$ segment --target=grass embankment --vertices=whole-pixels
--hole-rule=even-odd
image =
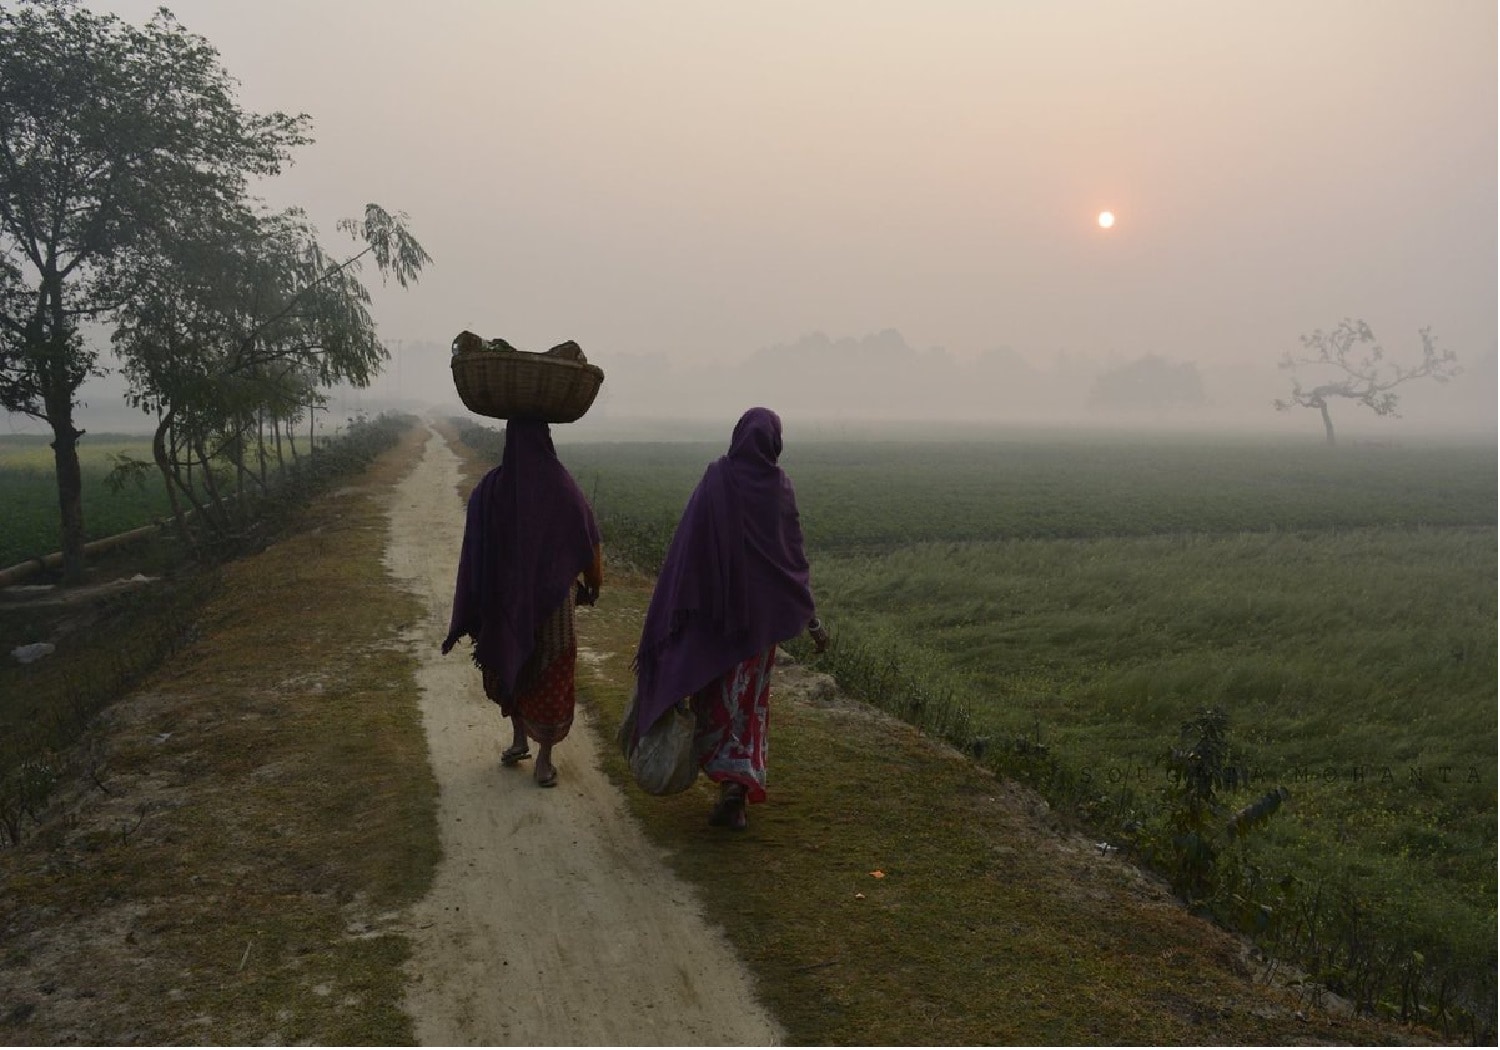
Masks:
[[[1163,763],[1176,724],[1207,705],[1228,714],[1234,762],[1249,778],[1222,800],[1230,813],[1277,786],[1290,790],[1290,801],[1265,829],[1227,848],[1222,862],[1258,876],[1257,902],[1273,906],[1265,939],[1368,1005],[1399,1011],[1404,980],[1408,1008],[1443,1013],[1462,1030],[1464,1011],[1492,1015],[1495,922],[1494,529],[1376,529],[1337,532],[919,546],[874,559],[824,559],[818,564],[822,598],[849,618],[836,664],[880,654],[902,667],[935,664],[963,714],[962,727],[937,726],[988,751],[986,760],[1084,811],[1101,834],[1124,844],[1160,819],[1169,782]],[[901,712],[937,723],[941,712]]]
[[[1256,983],[1257,968],[1238,941],[1185,911],[1131,866],[1055,826],[1044,803],[904,725],[856,704],[795,704],[784,699],[772,707],[771,802],[751,810],[751,830],[739,835],[705,826],[713,792],[704,781],[676,798],[651,799],[629,784],[623,762],[606,739],[604,760],[651,839],[667,850],[672,868],[698,888],[711,921],[722,926],[756,977],[759,992],[794,1044],[992,1044],[1397,1043],[1409,1033],[1331,1014],[1279,987]],[[611,569],[598,610],[579,621],[583,644],[613,658],[598,662],[599,675],[581,675],[580,690],[605,738],[623,715],[629,688],[628,666],[651,589],[648,579]],[[471,482],[493,463],[461,447]]]
[[[41,819],[54,788],[71,775],[88,775],[99,760],[90,748],[74,748],[95,715],[192,638],[201,608],[217,586],[217,573],[207,570],[171,576],[174,557],[165,538],[158,538],[92,561],[86,574],[90,584],[52,599],[39,597],[0,603],[0,843],[14,845]],[[48,641],[56,652],[28,665],[9,657],[12,649]],[[120,581],[142,573],[155,581],[142,587]]]
[[[60,549],[60,518],[54,460],[49,437],[10,435],[0,437],[0,507],[4,507],[0,541],[0,569]],[[121,533],[171,514],[166,492],[154,476],[145,486],[127,483],[116,492],[105,482],[114,465],[113,456],[124,455],[149,462],[151,458],[150,440],[136,435],[87,435],[79,449],[87,540],[93,540]]]
[[[261,552],[221,567],[214,595],[201,609],[191,641],[103,715],[75,750],[93,754],[92,773],[56,795],[40,831],[0,856],[0,1038],[13,1043],[387,1043],[410,1042],[411,1027],[400,1008],[406,940],[388,927],[427,888],[437,859],[435,796],[417,704],[412,660],[399,635],[417,611],[385,575],[383,495],[417,457],[425,431],[415,430],[358,480],[303,511],[298,530]],[[63,672],[62,652],[33,667]]]
[[[975,443],[790,443],[784,461],[796,483],[822,610],[835,626],[836,649],[823,663],[849,688],[1034,785],[1100,836],[1161,860],[1170,813],[1164,760],[1183,722],[1210,705],[1229,714],[1233,764],[1250,773],[1249,789],[1224,793],[1228,813],[1279,785],[1291,790],[1290,804],[1247,840],[1223,842],[1215,908],[1365,1007],[1487,1036],[1495,1026],[1495,449],[1481,445],[1330,449],[1295,443],[1131,439],[1126,443],[1036,438]],[[687,493],[720,446],[564,445],[562,456],[599,501],[607,536],[652,563],[664,548]]]

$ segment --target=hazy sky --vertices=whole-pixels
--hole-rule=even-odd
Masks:
[[[946,0],[722,3],[457,0],[181,0],[166,6],[218,48],[249,109],[309,113],[316,139],[263,194],[272,205],[303,204],[331,242],[334,221],[372,200],[405,212],[436,261],[414,290],[377,292],[376,316],[387,339],[445,341],[464,327],[535,350],[572,337],[601,365],[628,353],[729,361],[818,329],[838,338],[897,328],[914,347],[943,346],[963,359],[1002,345],[1040,362],[1061,348],[1090,355],[1158,353],[1205,364],[1270,364],[1304,332],[1352,316],[1368,320],[1394,355],[1413,351],[1425,324],[1466,363],[1465,400],[1494,416],[1496,324],[1496,6],[1492,0]],[[91,5],[142,22],[156,4],[118,1]],[[401,361],[401,374],[446,377],[446,362]],[[1102,208],[1119,217],[1108,233],[1095,224]]]

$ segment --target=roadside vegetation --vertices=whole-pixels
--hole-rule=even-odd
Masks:
[[[835,625],[835,647],[816,663],[849,690],[962,750],[983,766],[1032,786],[1093,837],[1165,875],[1192,906],[1308,971],[1308,980],[1372,1014],[1428,1024],[1460,1038],[1490,1039],[1495,1027],[1495,450],[1481,447],[1321,448],[1299,443],[1070,441],[789,445],[783,461],[797,486],[822,613]],[[684,500],[719,445],[565,444],[559,451],[596,503],[612,552],[650,573],[659,562]],[[1182,791],[1187,738],[1206,714],[1223,717],[1222,778],[1196,817]],[[1184,847],[1187,818],[1201,823],[1198,853]],[[500,436],[476,427],[467,436],[482,447]]]
[[[146,525],[172,520],[172,502],[158,474],[149,466],[152,453],[150,436],[135,434],[89,434],[79,445],[83,506],[87,509],[85,541],[102,539]],[[0,534],[0,569],[48,555],[58,550],[59,514],[54,458],[45,436],[12,434],[0,436],[0,505],[5,506],[5,529]],[[308,452],[305,441],[295,455],[288,455],[275,474],[287,475]],[[337,436],[318,435],[315,448],[335,448]],[[232,462],[224,461],[220,473],[232,468]],[[343,426],[353,426],[361,421],[350,418]]]
[[[333,384],[367,385],[390,355],[376,333],[362,266],[406,287],[430,260],[400,214],[366,202],[336,229],[353,247],[329,248],[301,209],[271,210],[250,191],[310,140],[307,116],[245,111],[216,49],[162,9],[138,26],[71,0],[22,0],[0,8],[0,408],[30,416],[50,430],[50,470],[0,463],[6,527],[0,566],[60,550],[61,570],[29,580],[58,588],[8,592],[0,610],[0,931],[0,1024],[14,1043],[393,1042],[411,1038],[399,1006],[401,938],[377,928],[420,891],[435,859],[431,790],[407,657],[395,648],[407,607],[387,599],[378,532],[346,530],[336,550],[321,537],[345,515],[379,523],[379,504],[332,488],[395,443],[410,420],[361,421],[338,441],[314,447],[315,421]],[[146,446],[80,445],[79,390],[113,366],[153,431]],[[171,533],[96,557],[85,551],[87,539],[170,516]],[[9,651],[33,644],[40,658],[20,664]]]
[[[59,550],[59,513],[54,460],[49,437],[11,434],[0,437],[0,505],[5,506],[5,528],[0,534],[0,569]],[[92,541],[148,524],[171,513],[165,490],[159,485],[110,486],[110,477],[118,457],[141,459],[150,457],[150,439],[139,435],[90,434],[79,450],[82,479],[82,503],[88,509],[85,541]]]
[[[412,422],[408,416],[355,422],[342,437],[319,448],[292,476],[254,504],[253,515],[231,542],[185,547],[168,534],[115,552],[90,570],[91,587],[72,595],[55,587],[56,574],[34,577],[30,590],[0,602],[0,640],[6,658],[0,662],[0,837],[14,846],[39,822],[54,786],[73,773],[93,778],[100,757],[71,750],[98,712],[145,678],[161,661],[198,636],[200,608],[221,587],[224,562],[266,548],[293,527],[309,501],[366,468],[379,455],[392,447]],[[38,643],[56,647],[49,655],[24,665],[9,655],[13,648]]]
[[[4,610],[0,623],[6,649],[44,627],[58,651],[29,666],[4,663],[0,686],[8,747],[27,739],[30,755],[4,754],[11,787],[18,769],[42,770],[50,794],[19,813],[19,841],[0,841],[0,1040],[20,1044],[312,1043],[394,1045],[413,1039],[401,1002],[407,942],[395,925],[401,910],[425,893],[437,860],[435,796],[416,699],[414,664],[401,636],[417,611],[388,584],[384,564],[384,495],[418,455],[424,434],[389,419],[362,429],[368,444],[315,458],[329,466],[312,500],[285,510],[280,525],[234,559],[103,601],[74,592],[67,606]],[[16,728],[50,725],[63,735],[45,740]],[[126,573],[143,565],[134,560],[109,566]]]
[[[871,559],[824,558],[815,565],[823,606],[843,619],[837,646],[822,665],[866,695],[969,751],[987,765],[1037,787],[1099,834],[1174,878],[1184,874],[1172,850],[1170,793],[1178,779],[1168,760],[1179,726],[1207,707],[1226,714],[1234,774],[1214,823],[1225,830],[1233,813],[1274,791],[1286,791],[1286,803],[1261,831],[1239,839],[1222,834],[1218,876],[1198,888],[1194,903],[1310,969],[1326,985],[1371,1010],[1463,1028],[1493,1015],[1496,855],[1494,822],[1495,530],[1370,529],[1347,532],[917,546]]]
[[[327,249],[300,208],[273,212],[249,193],[252,181],[276,174],[310,138],[307,115],[247,113],[236,101],[236,83],[209,42],[189,32],[163,7],[142,26],[91,11],[76,0],[21,0],[0,11],[0,225],[0,405],[50,428],[63,577],[71,585],[84,579],[86,534],[77,413],[81,384],[107,370],[90,324],[106,329],[127,385],[126,400],[152,418],[151,454],[121,470],[159,476],[184,543],[195,542],[185,520],[221,535],[245,525],[247,495],[264,493],[296,448],[297,424],[326,403],[322,390],[340,381],[364,387],[389,357],[375,331],[359,269],[368,262],[405,288],[430,258],[406,227],[406,217],[371,202],[337,228],[361,246],[343,257]]]

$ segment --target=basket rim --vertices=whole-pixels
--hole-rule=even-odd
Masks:
[[[590,362],[583,362],[550,356],[545,352],[534,352],[515,350],[487,350],[462,351],[451,355],[450,369],[456,368],[461,364],[474,361],[495,360],[520,362],[535,362],[584,371],[595,375],[602,379],[604,374],[602,368]]]

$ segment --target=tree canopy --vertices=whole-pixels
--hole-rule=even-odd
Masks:
[[[81,336],[81,323],[111,317],[143,290],[157,262],[211,213],[228,214],[241,207],[250,177],[277,174],[293,148],[307,141],[307,117],[245,112],[235,100],[235,85],[209,42],[188,32],[164,9],[141,28],[85,9],[75,0],[24,0],[0,10],[0,406],[44,420],[53,429],[66,579],[76,580],[82,571],[83,519],[74,412],[78,387],[99,370],[97,350]]]
[[[73,0],[28,0],[0,14],[0,331],[0,404],[49,421],[68,380],[76,390],[96,357],[74,337],[77,323],[117,309],[137,287],[140,260],[182,233],[182,222],[213,204],[230,206],[244,195],[248,176],[276,174],[294,147],[306,141],[306,117],[246,114],[233,100],[234,82],[207,41],[188,33],[163,9],[143,28],[88,11]]]
[[[158,417],[153,455],[177,507],[177,495],[195,503],[203,522],[228,527],[228,513],[197,502],[191,476],[212,480],[214,462],[226,456],[245,477],[247,449],[262,450],[262,428],[269,421],[277,435],[322,399],[316,388],[337,382],[365,386],[388,357],[368,310],[370,295],[358,277],[364,260],[372,258],[382,275],[407,285],[430,258],[406,227],[406,218],[370,203],[361,219],[340,221],[339,228],[364,246],[341,260],[329,255],[303,212],[294,209],[272,214],[240,208],[222,223],[178,244],[149,275],[140,293],[121,309],[114,342],[130,384],[127,400]]]

